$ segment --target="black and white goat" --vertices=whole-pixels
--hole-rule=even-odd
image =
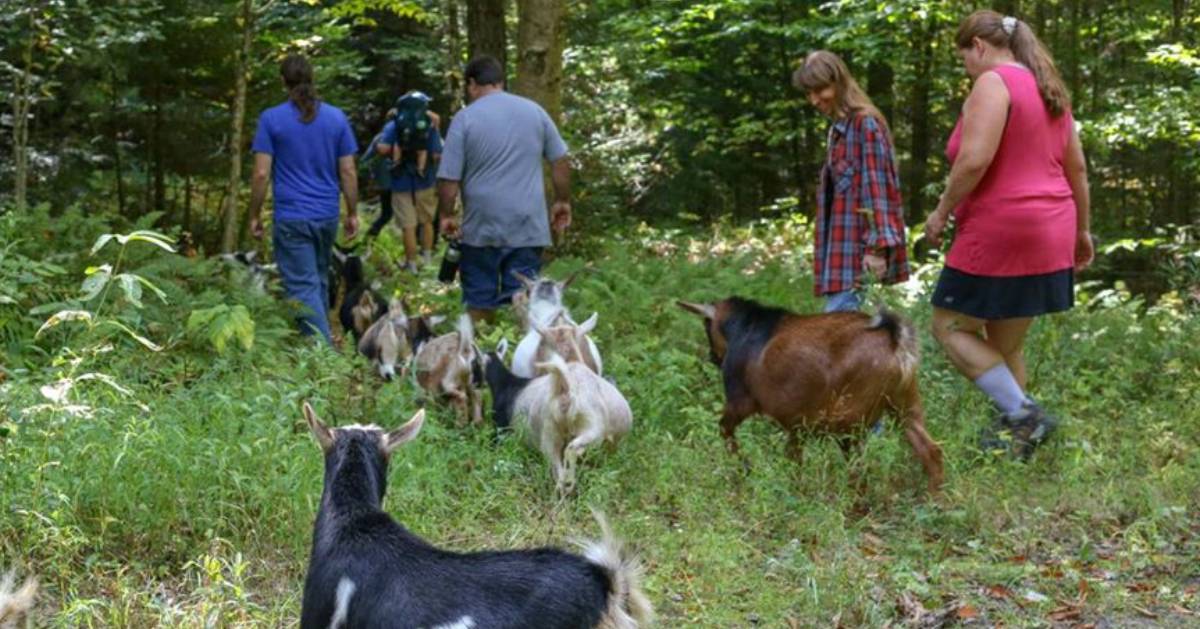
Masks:
[[[363,257],[356,254],[353,248],[348,249],[335,245],[333,255],[335,273],[330,276],[330,305],[338,310],[340,322],[344,331],[353,335],[356,340],[361,339],[368,327],[385,315],[388,311],[388,305],[384,298],[367,282]],[[339,305],[337,301],[338,283],[345,283],[345,292]]]
[[[7,572],[0,580],[0,629],[15,629],[26,626],[28,615],[33,606],[38,588],[36,579],[31,577],[27,579],[19,589],[14,589],[15,584],[13,572]]]
[[[255,291],[261,294],[266,294],[267,283],[271,276],[279,274],[276,263],[265,264],[258,262],[258,251],[252,250],[228,253],[218,254],[218,258],[235,267],[244,269],[249,276],[251,285]]]
[[[303,414],[323,452],[325,461],[324,488],[314,527],[311,555],[304,588],[301,629],[352,629],[374,627],[401,629],[499,628],[506,627],[634,629],[651,623],[652,607],[640,587],[640,563],[626,551],[599,515],[602,539],[583,545],[583,556],[551,548],[457,553],[434,547],[403,527],[382,510],[390,456],[399,446],[416,438],[424,421],[423,409],[399,429],[387,432],[375,426],[326,427],[306,402]]]
[[[459,319],[457,330],[425,342],[416,354],[414,372],[417,384],[430,393],[449,400],[458,413],[460,427],[466,425],[468,419],[475,424],[482,424],[482,395],[483,377],[480,353],[474,342],[474,331],[469,315],[463,314]]]
[[[401,300],[393,300],[385,316],[377,320],[366,329],[358,343],[358,351],[369,359],[376,367],[380,376],[386,380],[391,380],[396,374],[396,365],[403,365],[412,355],[409,339],[409,321]]]
[[[484,378],[492,395],[492,419],[498,435],[511,427],[516,401],[532,379],[519,377],[512,373],[504,362],[508,347],[508,339],[502,339],[496,350],[486,353],[483,362]]]

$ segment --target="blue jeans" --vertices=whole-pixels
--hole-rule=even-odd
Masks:
[[[509,304],[513,294],[523,286],[512,272],[519,272],[529,277],[535,277],[540,273],[542,247],[511,248],[503,247],[477,247],[461,244],[460,274],[464,303],[470,308],[480,310],[494,310]]]
[[[856,291],[850,290],[826,295],[826,302],[824,308],[824,313],[841,312],[852,312],[860,310],[862,303],[861,295]]]
[[[330,343],[331,334],[328,322],[327,301],[329,282],[328,274],[332,247],[338,233],[338,218],[319,220],[278,220],[274,222],[273,238],[274,254],[287,296],[300,304],[301,310],[296,317],[301,333],[307,336],[317,331]]]

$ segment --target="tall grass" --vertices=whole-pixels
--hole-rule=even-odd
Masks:
[[[736,293],[807,312],[817,309],[803,261],[803,224],[780,221],[744,230],[666,232],[645,227],[583,243],[592,272],[580,276],[567,297],[575,315],[601,314],[596,336],[610,374],[633,405],[635,428],[617,450],[588,453],[576,497],[556,502],[548,467],[538,454],[509,438],[493,445],[490,430],[455,430],[452,411],[435,405],[423,435],[395,457],[385,506],[399,521],[438,545],[463,550],[564,543],[595,532],[587,507],[599,507],[645,558],[649,591],[665,627],[873,626],[945,616],[1011,625],[1083,622],[1187,624],[1198,607],[1200,513],[1200,353],[1194,342],[1200,327],[1186,311],[1151,308],[1118,293],[1083,295],[1096,304],[1038,322],[1027,347],[1033,395],[1064,420],[1060,434],[1028,464],[980,458],[973,444],[988,415],[987,404],[952,368],[924,332],[921,384],[931,433],[944,447],[948,480],[943,497],[926,496],[923,474],[896,429],[890,428],[849,459],[828,439],[809,439],[801,463],[785,458],[782,435],[766,421],[747,421],[739,433],[750,467],[725,454],[716,426],[723,394],[698,321],[674,307],[674,299],[704,300]],[[49,626],[282,626],[296,623],[313,519],[321,490],[321,456],[302,423],[300,403],[309,399],[328,422],[399,425],[423,400],[410,382],[380,384],[358,357],[300,342],[269,300],[253,298],[185,262],[145,262],[177,308],[146,313],[146,324],[169,348],[153,356],[125,343],[103,357],[100,367],[134,392],[129,398],[97,385],[77,391],[90,413],[74,415],[46,402],[38,391],[54,371],[49,361],[11,374],[0,386],[0,564],[39,574],[43,584],[37,623]],[[182,334],[183,311],[235,300],[248,305],[257,323],[255,347],[220,354]],[[420,282],[395,276],[387,284],[439,313],[457,313],[456,294],[437,289],[428,272]],[[929,316],[916,284],[911,302],[896,291],[880,293],[926,330]],[[506,320],[480,332],[485,347],[519,332]],[[568,255],[553,262],[548,273],[561,276],[586,262]]]

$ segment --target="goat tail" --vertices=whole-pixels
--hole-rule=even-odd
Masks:
[[[643,569],[638,557],[627,549],[622,541],[615,536],[604,515],[596,509],[592,509],[592,513],[601,531],[601,539],[582,543],[584,554],[588,561],[604,570],[608,574],[610,587],[607,606],[597,629],[637,629],[649,626],[653,621],[654,614],[651,602],[641,588]]]
[[[467,357],[471,357],[474,343],[474,331],[471,319],[468,314],[462,314],[459,318],[457,328],[459,341],[458,346],[458,352],[460,356]]]
[[[552,380],[552,390],[555,395],[565,397],[570,395],[570,384],[567,372],[568,369],[567,364],[558,354],[552,353],[549,360],[535,364],[535,371],[544,373],[550,375]]]
[[[895,346],[896,356],[900,368],[902,382],[911,382],[916,375],[919,362],[919,342],[915,331],[911,323],[896,313],[883,308],[870,320],[869,329],[880,329],[888,332]]]
[[[0,627],[17,626],[18,621],[26,617],[33,606],[38,587],[37,581],[34,577],[27,578],[20,589],[14,590],[14,574],[10,572],[0,578]]]

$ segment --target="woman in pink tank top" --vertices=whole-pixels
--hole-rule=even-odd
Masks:
[[[958,370],[990,397],[999,414],[981,442],[983,451],[1005,451],[1025,459],[1056,427],[1058,423],[1026,394],[1026,372],[1022,348],[1027,331],[1037,316],[1072,308],[1074,273],[1090,264],[1093,254],[1089,225],[1089,199],[1085,159],[1070,109],[1069,95],[1048,52],[1025,22],[990,11],[978,11],[962,22],[956,37],[957,51],[975,82],[946,150],[952,166],[944,195],[926,223],[926,237],[936,246],[951,214],[955,217],[956,234],[933,296],[933,334]]]

